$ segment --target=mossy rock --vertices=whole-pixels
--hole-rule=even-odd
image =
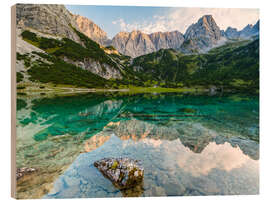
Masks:
[[[112,167],[111,165],[111,169],[115,169],[114,170],[117,168],[118,164],[118,162],[116,161],[114,161]]]
[[[144,175],[144,170],[140,161],[128,158],[105,158],[96,162],[95,161],[94,166],[98,168],[103,175],[112,181],[113,185],[114,185],[121,190],[124,189],[129,189],[137,186],[137,185],[142,183]]]

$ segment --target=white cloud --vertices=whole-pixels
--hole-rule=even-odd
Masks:
[[[168,27],[166,25],[167,18],[166,20],[165,17],[161,16],[154,16],[155,21],[147,21],[131,23],[127,23],[123,20],[125,19],[119,19],[116,21],[111,22],[114,24],[118,24],[120,27],[121,31],[127,31],[129,32],[133,30],[140,30],[146,33],[149,33],[161,31],[163,32],[168,31]]]
[[[190,24],[197,22],[200,17],[207,14],[211,14],[220,28],[225,30],[229,26],[237,28],[239,30],[246,26],[248,24],[255,24],[259,17],[259,9],[249,9],[227,8],[170,8],[167,15],[154,15],[152,20],[145,21],[132,23],[127,23],[124,19],[120,19],[111,23],[115,24],[119,24],[121,31],[125,31],[140,30],[146,33],[150,33],[160,31],[164,32],[169,31],[177,30],[184,33]]]

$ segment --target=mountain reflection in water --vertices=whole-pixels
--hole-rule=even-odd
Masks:
[[[22,178],[17,184],[17,195],[22,198],[40,197],[51,198],[86,197],[143,196],[199,195],[248,194],[258,194],[259,188],[259,125],[259,105],[257,96],[238,95],[216,96],[169,94],[154,95],[148,94],[132,96],[120,96],[109,94],[91,94],[68,97],[28,99],[22,97],[17,113],[17,167],[34,167],[39,169],[36,175]],[[110,181],[102,176],[93,165],[94,161],[106,157],[121,157],[125,156],[142,160],[145,170],[144,182],[137,187],[129,190],[120,191],[114,187]],[[41,173],[44,178],[40,177]]]

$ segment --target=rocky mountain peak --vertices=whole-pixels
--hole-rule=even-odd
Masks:
[[[236,31],[237,33],[237,29],[235,28],[233,28],[229,26],[229,28],[228,26],[225,32]]]
[[[171,32],[156,32],[149,35],[151,40],[155,45],[157,50],[162,49],[167,49],[171,48],[176,49],[180,48],[184,40],[184,38],[183,34],[178,31],[173,31]]]
[[[107,36],[107,33],[102,30],[99,26],[94,23],[94,22],[87,18],[79,15],[73,15],[73,18],[77,24],[79,30],[91,39],[104,46],[108,45],[110,42],[110,41]]]
[[[239,38],[239,33],[237,29],[236,28],[228,27],[225,32],[226,37],[229,39],[235,39]]]
[[[133,30],[129,33],[132,35],[142,34],[143,32],[139,30]]]
[[[256,24],[254,26],[251,24],[249,24],[240,31],[240,38],[248,38],[252,36],[260,34],[259,33],[259,19]]]
[[[252,24],[248,24],[244,29],[250,29],[254,26]]]
[[[135,30],[131,31],[129,35],[131,39],[135,39],[141,35],[142,35],[144,34],[140,31],[138,30]]]
[[[253,26],[252,24],[249,24],[245,26],[241,31],[241,32],[246,33],[251,31]]]
[[[213,15],[205,15],[199,19],[197,23],[191,25],[187,30],[185,34],[185,39],[191,39],[205,37],[209,37],[219,41],[220,37],[220,29],[217,25],[215,21],[212,16]]]
[[[129,34],[129,32],[122,31],[118,33],[117,32],[116,36],[121,37],[127,37]]]
[[[204,26],[210,27],[212,24],[215,24],[215,20],[213,19],[212,15],[205,15],[201,17],[198,21],[198,23],[199,23]]]
[[[260,20],[256,21],[258,22],[252,27],[255,29],[259,30]]]
[[[108,45],[112,42],[108,38],[106,33],[101,28],[88,18],[78,15],[74,15],[67,10],[64,5],[46,4],[16,4],[16,19],[18,27],[22,29],[32,29],[41,33],[49,34],[55,36],[66,37],[80,43],[80,40],[77,35],[72,28],[73,27],[80,31],[93,40],[100,44],[104,46]]]
[[[203,51],[216,45],[221,38],[221,31],[217,24],[212,16],[213,15],[204,15],[196,23],[189,26],[184,35],[185,40],[182,48],[190,50]]]
[[[126,32],[121,32],[116,35],[112,40],[112,44],[120,53],[134,57],[135,57],[153,52],[163,48],[165,49],[172,48],[176,49],[180,47],[184,40],[183,36],[180,32],[176,31],[170,32],[157,32],[149,34],[144,33],[138,30],[134,30],[130,33]]]
[[[243,29],[239,31],[235,28],[229,27],[227,28],[225,33],[227,38],[230,39],[248,39],[254,36],[259,35],[259,23],[260,21],[258,20],[255,25],[249,24],[243,28]]]
[[[46,4],[16,4],[16,21],[19,29],[33,29],[42,33],[49,34],[55,36],[67,37],[77,42],[80,42],[80,40],[70,25],[77,29],[78,29],[76,22],[73,20],[72,15],[65,7],[64,5]]]

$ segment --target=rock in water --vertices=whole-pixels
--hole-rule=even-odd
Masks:
[[[17,168],[16,173],[16,178],[17,180],[24,176],[25,174],[29,174],[37,171],[36,170],[35,168],[30,168],[24,167],[22,168]]]
[[[104,159],[94,162],[94,166],[98,168],[103,174],[105,176],[111,180],[115,186],[119,188],[120,189],[125,189],[133,187],[142,182],[144,174],[144,169],[143,169],[141,161],[128,158],[104,158]]]

